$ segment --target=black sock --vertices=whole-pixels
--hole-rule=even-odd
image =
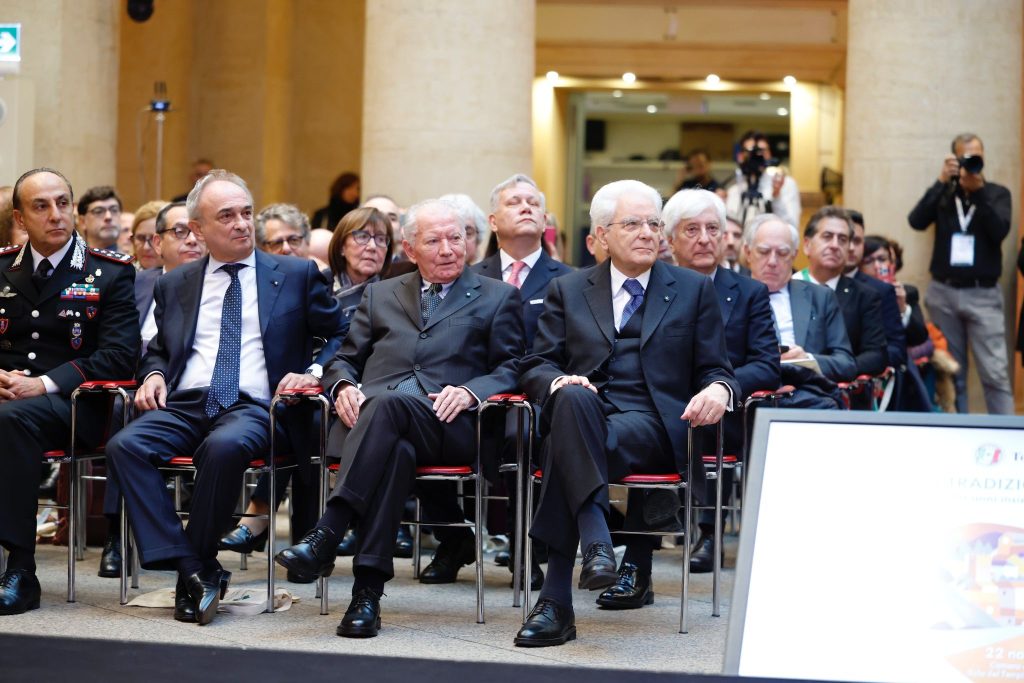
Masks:
[[[9,550],[7,559],[7,570],[24,570],[35,574],[36,566],[34,555],[35,552],[13,548]]]
[[[599,491],[595,491],[583,504],[577,514],[577,521],[580,538],[580,546],[585,550],[594,542],[612,543],[607,521],[604,510],[595,500]]]
[[[354,516],[354,511],[348,503],[338,498],[332,498],[327,504],[323,515],[315,526],[325,528],[336,536],[336,541],[339,542],[344,536]]]
[[[362,566],[353,567],[353,574],[354,580],[352,590],[353,595],[364,589],[368,589],[372,591],[379,597],[383,595],[385,583],[390,577],[382,571],[372,567]]]
[[[630,563],[636,566],[638,573],[642,576],[650,576],[652,569],[654,542],[660,543],[660,537],[651,537],[641,536],[631,538],[627,543],[625,552],[622,562],[623,564]]]
[[[568,557],[549,547],[548,562],[548,570],[541,590],[538,599],[548,598],[561,605],[568,607],[572,605],[572,595],[571,591],[573,571],[576,557]]]
[[[203,571],[203,564],[201,560],[194,556],[189,556],[185,557],[180,557],[175,559],[176,568],[180,576],[184,578]]]

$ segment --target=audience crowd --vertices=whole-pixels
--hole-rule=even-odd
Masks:
[[[111,524],[98,574],[118,577],[124,560],[117,531],[122,497],[144,567],[177,570],[174,619],[207,625],[232,577],[217,561],[218,551],[251,552],[267,545],[267,513],[290,494],[292,544],[275,556],[292,582],[303,583],[332,575],[337,554],[354,555],[352,600],[336,632],[343,637],[377,636],[385,585],[394,576],[393,557],[411,554],[409,530],[402,525],[408,500],[415,494],[432,522],[460,522],[465,515],[452,488],[415,482],[415,467],[472,465],[478,459],[476,408],[491,395],[523,391],[537,405],[537,466],[544,475],[530,533],[536,553],[525,578],[541,593],[514,642],[523,647],[554,646],[576,638],[572,582],[578,547],[582,554],[578,588],[600,591],[596,604],[608,609],[637,609],[653,603],[652,556],[661,543],[632,535],[620,564],[615,561],[607,484],[631,473],[692,471],[698,499],[711,496],[702,465],[687,449],[687,424],[700,443],[713,444],[716,424],[724,419],[725,450],[743,456],[746,397],[786,385],[783,407],[907,411],[967,410],[966,371],[974,358],[989,413],[1014,413],[1002,294],[1001,245],[1010,230],[1011,193],[983,176],[983,142],[974,134],[957,135],[935,181],[908,214],[911,228],[932,232],[931,279],[924,292],[899,278],[903,249],[880,225],[867,234],[862,207],[823,206],[802,225],[800,193],[761,134],[751,130],[736,143],[736,177],[727,185],[712,178],[706,150],[690,154],[691,175],[665,203],[656,190],[633,179],[611,182],[593,194],[586,245],[597,265],[577,270],[563,263],[557,226],[535,181],[519,173],[495,185],[486,211],[457,191],[404,208],[382,193],[360,200],[359,176],[341,173],[312,219],[291,203],[256,206],[245,179],[198,159],[190,192],[171,201],[149,200],[129,215],[114,187],[94,186],[75,198],[70,181],[55,169],[32,169],[0,193],[0,428],[7,442],[6,473],[0,480],[0,543],[8,554],[0,583],[0,614],[17,614],[39,607],[34,526],[44,451],[67,447],[72,422],[70,394],[85,381],[135,379],[134,419],[112,430],[104,404],[82,404],[75,437],[87,448],[104,444],[109,473],[103,509]],[[276,424],[281,452],[295,455],[296,467],[260,481],[240,522],[232,522],[245,468],[270,450],[269,401],[282,391],[319,388],[335,406],[327,453],[341,463],[326,509],[318,509],[310,414],[290,407]],[[470,529],[436,527],[437,551],[419,581],[448,584],[477,557]],[[178,455],[192,455],[197,469],[187,526],[182,527],[159,468]],[[496,463],[514,461],[518,422],[510,416],[493,426],[493,453],[479,456],[491,481],[515,493],[514,478],[497,476]],[[690,570],[707,573],[715,565],[714,512],[701,513]],[[651,510],[667,505],[663,496],[630,492],[624,528],[651,529]],[[793,267],[801,251],[807,267]]]

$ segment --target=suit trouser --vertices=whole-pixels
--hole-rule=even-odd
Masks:
[[[987,411],[992,414],[1014,414],[1014,403],[1009,376],[1009,358],[1005,340],[1006,332],[1002,291],[998,286],[988,287],[954,288],[933,280],[928,287],[925,300],[931,319],[941,330],[948,342],[949,350],[962,368],[955,378],[957,395],[956,402],[957,412],[968,412],[967,387],[968,358],[967,347],[970,343],[983,387]]]
[[[108,460],[119,482],[144,568],[168,567],[172,559],[195,556],[206,564],[215,560],[218,541],[230,522],[241,488],[243,475],[253,459],[267,456],[270,443],[268,406],[242,395],[237,403],[211,419],[205,414],[207,388],[171,392],[165,408],[146,412],[113,437],[107,446]],[[197,471],[188,525],[183,530],[171,499],[166,493],[163,475],[158,468],[173,458],[191,454]]]
[[[347,502],[358,518],[356,525],[361,544],[354,560],[354,567],[367,566],[393,577],[393,557],[395,540],[406,500],[414,488],[416,466],[472,464],[475,460],[475,414],[463,410],[452,423],[443,423],[434,414],[431,399],[390,391],[369,398],[362,404],[356,426],[351,431],[338,421],[332,429],[329,441],[329,453],[341,458],[338,481],[330,497]]]
[[[607,483],[637,471],[668,471],[676,468],[668,436],[658,414],[637,411],[619,412],[596,394],[577,385],[567,385],[559,389],[548,398],[542,413],[542,433],[546,435],[542,451],[543,479],[539,502],[530,533],[532,538],[546,543],[562,555],[574,558],[579,539],[577,516],[583,504],[592,499],[607,512],[609,508]]]

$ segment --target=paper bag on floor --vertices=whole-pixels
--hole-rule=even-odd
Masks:
[[[256,586],[247,587],[243,586],[229,589],[224,598],[220,601],[218,612],[223,613],[242,615],[252,615],[262,613],[266,606],[266,587]],[[164,588],[140,595],[129,602],[128,606],[155,608],[174,608],[175,588]],[[298,598],[291,595],[286,589],[276,588],[274,595],[274,611],[287,611]]]

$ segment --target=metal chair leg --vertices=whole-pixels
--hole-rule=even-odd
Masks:
[[[723,494],[722,490],[723,468],[723,421],[719,420],[717,427],[715,501],[714,518],[713,567],[713,607],[712,616],[716,617],[720,616],[720,593],[722,534],[722,502]]]

